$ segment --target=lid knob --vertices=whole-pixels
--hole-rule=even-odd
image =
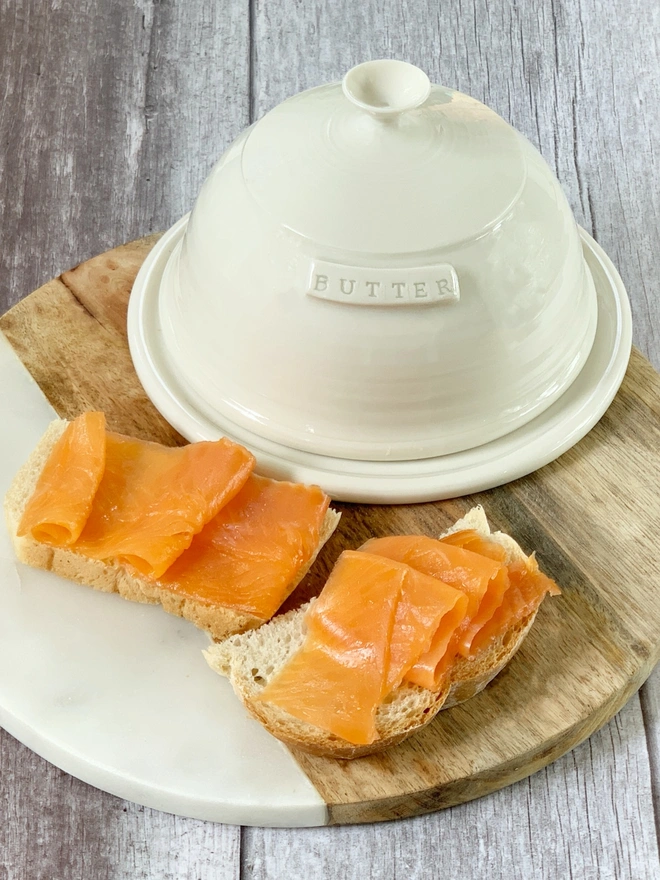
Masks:
[[[396,60],[386,60],[371,61],[360,64],[348,71],[343,80],[342,87],[345,96],[358,107],[379,118],[391,117],[420,106],[428,97],[430,90],[430,80],[422,70],[411,64]]]

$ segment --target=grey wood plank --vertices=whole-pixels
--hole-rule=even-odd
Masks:
[[[147,0],[119,0],[112,4],[0,0],[0,279],[0,311],[65,267],[122,241],[168,225],[189,207],[211,161],[248,120],[247,74],[248,22],[246,4],[235,2],[152,3]],[[504,2],[346,2],[308,4],[266,0],[254,3],[255,65],[251,107],[256,116],[298,89],[341,76],[350,65],[370,57],[401,56],[423,66],[433,78],[484,99],[535,142],[558,173],[580,222],[590,228],[619,265],[633,300],[637,344],[658,364],[658,225],[658,117],[652,100],[658,95],[658,7],[643,0],[616,0],[602,10],[596,0],[562,0],[515,5]],[[245,831],[244,877],[321,875],[318,867],[361,866],[361,876],[419,876],[423,866],[436,865],[439,851],[458,846],[464,876],[478,877],[482,860],[497,878],[523,864],[531,870],[522,877],[593,876],[593,864],[634,877],[658,876],[638,702],[633,701],[609,727],[610,745],[601,734],[529,782],[451,812],[387,826],[309,831]],[[50,868],[61,865],[65,877],[192,876],[216,845],[235,871],[236,830],[229,828],[231,844],[205,841],[200,823],[170,825],[163,813],[113,811],[120,802],[55,771],[4,735],[0,741],[0,853],[26,823],[32,834],[14,838],[13,861],[0,878],[56,877]],[[655,743],[658,720],[653,682],[642,693],[649,738]],[[496,846],[509,841],[511,834],[519,862],[496,856]],[[44,849],[33,855],[40,822],[47,830],[42,839],[58,854],[59,863]],[[524,835],[543,834],[545,850],[524,849]],[[190,854],[176,865],[174,848],[188,835]],[[489,838],[476,844],[473,829],[478,820],[489,828]],[[221,877],[221,855],[205,875]],[[370,848],[378,850],[370,862],[355,858]],[[68,841],[82,840],[73,855],[64,853]],[[650,749],[657,768],[658,746]],[[96,839],[100,856],[90,854]]]
[[[473,95],[489,104],[537,146],[560,179],[578,220],[610,253],[626,282],[633,306],[636,342],[655,364],[660,366],[660,300],[656,293],[660,271],[654,256],[659,250],[658,150],[660,119],[652,102],[660,84],[660,60],[657,39],[660,8],[643,0],[617,0],[604,6],[596,0],[538,0],[525,4],[468,0],[437,5],[434,0],[296,5],[295,16],[285,4],[254,0],[253,118],[257,118],[291,93],[340,77],[353,65],[373,57],[400,57],[422,66],[432,79]],[[432,864],[434,876],[497,877],[656,877],[659,871],[649,760],[640,705],[637,698],[602,731],[577,750],[532,779],[483,801],[440,814],[382,828],[334,830],[330,839],[317,830],[299,834],[251,829],[244,834],[245,877],[276,877],[286,861],[289,876],[320,875],[421,878]],[[475,828],[487,830],[476,840]]]
[[[64,269],[118,244],[168,227],[190,208],[212,162],[248,122],[249,37],[247,0],[192,0],[186,3],[155,3],[150,0],[120,0],[111,4],[88,0],[78,3],[37,0],[0,0],[0,215],[0,312]]]
[[[123,0],[108,4],[90,0],[74,3],[63,0],[0,0],[0,312],[60,271],[121,242],[167,227],[191,206],[210,165],[249,120],[249,12],[246,0],[187,0],[186,4]],[[78,782],[45,763],[0,730],[0,880],[118,880],[122,878],[231,878],[239,876],[240,829],[172,817],[125,802]]]
[[[236,880],[239,876],[240,828],[180,818],[115,798],[72,777],[43,760],[0,730],[0,880],[156,880],[177,880],[184,877],[196,880]]]
[[[644,817],[652,807],[645,733],[636,697],[609,724],[576,749],[534,776],[498,793],[437,814],[380,825],[297,830],[246,829],[243,836],[242,880],[273,880],[277,878],[340,877],[344,880],[362,880],[366,878],[420,880],[432,877],[523,880],[569,878],[576,880],[651,880],[659,875],[660,865],[654,828]]]
[[[640,702],[646,730],[650,765],[653,800],[656,806],[655,818],[657,835],[660,841],[660,699],[660,667],[658,667],[650,677],[640,692]]]

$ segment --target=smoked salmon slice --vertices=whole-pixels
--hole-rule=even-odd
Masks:
[[[295,717],[328,731],[356,744],[369,744],[377,738],[375,719],[377,707],[400,682],[419,656],[428,648],[434,632],[440,627],[452,631],[465,613],[468,598],[459,591],[396,561],[361,551],[345,551],[339,558],[320,596],[306,614],[306,636],[303,645],[263,690],[258,699],[277,705]]]
[[[193,538],[245,484],[254,466],[254,457],[243,447],[225,439],[172,448],[107,432],[103,413],[88,412],[69,423],[48,457],[19,524],[18,536],[31,535],[35,540],[101,560],[115,560],[128,563],[145,575],[160,576],[189,545]]]
[[[514,624],[521,621],[538,608],[546,594],[559,595],[560,591],[555,583],[540,571],[534,553],[525,562],[517,561],[507,567],[508,585],[501,602],[496,606],[483,624],[474,634],[471,646],[471,653],[475,653],[487,646],[490,641],[501,635]],[[440,541],[470,550],[493,559],[504,560],[507,554],[501,545],[481,535],[475,530],[467,529],[443,537]]]
[[[397,607],[390,648],[389,668],[383,698],[402,683],[403,679],[410,680],[411,673],[433,645],[447,647],[465,617],[468,601],[467,595],[437,579],[433,578],[411,568],[406,574]]]
[[[508,585],[507,569],[502,560],[494,559],[467,549],[424,536],[392,536],[373,539],[364,544],[361,550],[405,563],[427,575],[438,578],[465,593],[468,598],[468,606],[460,637],[456,643],[456,649],[465,656],[469,656],[473,637],[489,619],[501,602]],[[434,641],[433,652],[439,663],[444,653],[439,653],[444,641],[439,637]]]
[[[159,578],[190,544],[193,538],[240,490],[247,480],[254,466],[254,457],[243,447],[226,439],[193,443],[179,448],[171,448],[113,433],[107,433],[105,469],[82,533],[71,549],[93,558],[128,563],[145,575]]]
[[[558,589],[552,580],[540,572],[534,557],[530,557],[526,566],[519,562],[506,566],[506,551],[501,545],[485,538],[474,530],[464,530],[437,540],[422,536],[395,536],[370,540],[361,549],[396,559],[465,591],[469,601],[465,618],[449,639],[440,628],[434,635],[429,649],[405,675],[407,681],[434,690],[439,689],[457,654],[467,657],[473,657],[514,624],[521,621],[538,607],[547,593],[558,594]]]
[[[267,620],[275,613],[296,584],[301,574],[312,562],[318,548],[323,523],[330,499],[320,488],[264,478],[253,474],[240,491],[193,539],[192,543],[158,580],[160,587],[215,605],[231,607]]]
[[[34,491],[25,509],[17,530],[18,537],[30,535],[34,540],[59,547],[70,547],[79,537],[89,516],[94,498],[104,472],[106,448],[105,414],[98,412],[86,412],[68,424],[52,451],[39,477]]]
[[[509,566],[510,587],[505,594],[503,601],[492,617],[476,636],[473,643],[473,649],[475,653],[487,646],[491,641],[506,632],[510,627],[523,620],[537,610],[546,595],[559,595],[560,591],[555,582],[540,571],[534,555],[527,558],[526,564],[517,562]]]
[[[503,546],[482,536],[475,529],[466,529],[460,531],[454,532],[439,539],[441,543],[466,549],[497,561],[504,564],[506,560],[506,552]]]

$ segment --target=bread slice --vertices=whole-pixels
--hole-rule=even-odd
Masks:
[[[36,541],[29,536],[18,537],[16,533],[25,508],[34,491],[37,481],[53,447],[69,423],[65,419],[52,422],[26,462],[18,471],[5,497],[4,506],[7,525],[18,559],[25,564],[53,572],[73,581],[90,586],[101,591],[119,593],[123,598],[142,603],[161,604],[165,611],[188,620],[200,628],[208,631],[213,639],[223,639],[230,635],[260,626],[264,623],[263,619],[250,614],[184,597],[162,588],[146,578],[122,565],[97,561],[67,549],[54,548]],[[310,562],[300,573],[292,589],[303,579],[323,545],[335,529],[340,517],[338,512],[328,509],[323,523],[318,546]]]
[[[231,637],[208,648],[203,654],[212,669],[230,679],[235,691],[252,715],[279,739],[313,754],[345,759],[350,759],[377,752],[396,744],[429,722],[437,713],[448,693],[448,687],[437,693],[405,682],[378,708],[375,721],[379,739],[374,743],[367,745],[356,745],[311,724],[298,720],[278,707],[255,699],[279,670],[302,645],[305,637],[304,617],[306,611],[315,600],[310,603],[276,617],[258,629]]]
[[[381,751],[400,742],[429,723],[441,709],[457,705],[478,693],[502,670],[519,648],[534,620],[535,614],[531,614],[473,659],[460,658],[454,665],[451,678],[443,690],[436,692],[405,682],[394,691],[378,709],[376,716],[377,741],[368,745],[354,745],[309,723],[298,720],[276,706],[256,699],[266,685],[302,645],[305,636],[304,615],[309,604],[277,617],[258,629],[229,638],[208,648],[204,653],[207,662],[215,671],[229,679],[235,691],[250,713],[262,723],[274,736],[288,744],[314,754],[342,759],[350,759]],[[445,534],[467,529],[475,529],[484,537],[488,536],[506,549],[508,562],[527,559],[520,546],[510,537],[498,531],[492,534],[482,507],[475,507]]]

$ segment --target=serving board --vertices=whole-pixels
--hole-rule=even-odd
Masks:
[[[635,349],[622,388],[604,418],[579,444],[542,470],[502,487],[470,497],[444,502],[402,506],[334,504],[343,514],[339,527],[293,600],[297,602],[318,591],[338,554],[375,535],[418,532],[436,535],[477,502],[484,505],[492,525],[514,535],[527,551],[536,550],[544,570],[561,585],[562,597],[544,602],[532,631],[507,669],[479,697],[441,714],[419,734],[386,753],[349,762],[317,758],[294,750],[292,755],[326,807],[323,822],[342,823],[377,821],[429,812],[481,796],[533,773],[576,745],[612,717],[647,678],[660,656],[660,541],[660,376]],[[126,308],[133,278],[158,236],[152,236],[106,252],[46,284],[0,318],[0,329],[59,416],[71,419],[85,409],[104,409],[111,429],[173,445],[185,442],[152,407],[135,374],[128,350],[125,327]],[[86,779],[119,793],[108,767],[105,776]],[[222,820],[249,823],[250,817],[230,813],[220,813]],[[154,797],[148,805],[171,809],[173,802]],[[194,796],[186,814],[212,817],[194,808]],[[304,824],[295,818],[279,824]]]

